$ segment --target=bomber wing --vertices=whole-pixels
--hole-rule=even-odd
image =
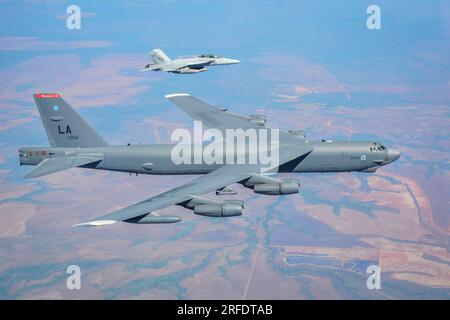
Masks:
[[[75,226],[96,226],[114,223],[120,221],[126,221],[137,217],[144,216],[152,212],[166,207],[184,202],[192,199],[197,195],[203,194],[246,179],[251,176],[251,167],[240,165],[226,165],[220,168],[183,185],[160,194],[143,201],[90,221],[78,224]]]
[[[137,222],[141,219],[148,219],[156,222],[178,222],[180,218],[171,216],[164,220],[164,216],[159,216],[153,212],[172,205],[180,204],[195,198],[199,195],[210,192],[247,179],[261,172],[261,166],[257,164],[253,165],[245,164],[227,164],[209,173],[183,185],[167,191],[143,201],[124,208],[96,219],[78,224],[75,226],[99,226],[111,224],[119,221],[132,222]],[[312,150],[308,144],[303,147],[284,146],[280,152],[280,164],[286,163],[302,156]],[[156,218],[151,217],[152,215]]]
[[[167,94],[165,97],[192,118],[197,121],[201,121],[203,126],[220,130],[225,135],[225,129],[241,129],[246,130],[251,128],[257,130],[262,128],[271,129],[265,125],[265,117],[263,122],[261,122],[262,118],[254,118],[231,113],[227,111],[227,108],[213,106],[194,97],[186,93]],[[280,143],[287,144],[304,144],[307,142],[300,140],[290,133],[280,130],[279,129]]]
[[[229,129],[244,129],[252,128],[257,129],[262,127],[256,123],[252,123],[249,117],[239,115],[228,112],[223,108],[219,108],[208,104],[186,93],[167,94],[165,97],[195,120],[202,121],[202,123],[205,127],[218,129],[222,131]]]

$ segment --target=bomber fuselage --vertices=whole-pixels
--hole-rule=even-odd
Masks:
[[[172,159],[173,144],[157,144],[153,145],[137,145],[111,146],[92,148],[64,148],[42,147],[26,147],[19,150],[20,165],[36,165],[46,158],[73,155],[101,155],[102,160],[95,164],[84,166],[85,168],[146,174],[176,175],[187,174],[206,174],[216,169],[226,163],[187,163],[175,164]],[[350,171],[373,172],[381,166],[395,161],[401,154],[397,151],[385,148],[382,144],[376,142],[336,141],[323,140],[319,142],[309,142],[313,150],[304,156],[288,164],[280,166],[278,172],[345,172]]]

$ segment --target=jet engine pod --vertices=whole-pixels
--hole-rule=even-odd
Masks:
[[[282,182],[276,183],[268,183],[258,184],[254,185],[254,192],[256,193],[268,195],[284,195],[298,193],[299,191],[300,183],[296,180],[283,180]]]
[[[193,69],[194,68],[184,67],[186,68],[182,68],[177,71],[174,71],[174,73],[186,74],[190,74],[202,72],[207,71],[207,68]]]
[[[224,203],[227,204],[235,204],[241,206],[242,209],[244,209],[244,201],[240,200],[224,200]]]
[[[215,204],[199,204],[194,207],[194,213],[200,215],[204,216],[217,217],[225,217],[238,216],[242,215],[243,203],[242,201],[227,200],[223,203]]]
[[[250,122],[256,124],[260,126],[265,126],[267,121],[266,120],[266,116],[264,115],[250,115],[249,118],[250,118]]]

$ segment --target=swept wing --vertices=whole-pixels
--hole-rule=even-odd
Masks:
[[[259,164],[227,164],[215,170],[188,183],[155,196],[143,201],[124,208],[93,220],[78,224],[77,226],[95,226],[115,223],[119,221],[136,220],[136,218],[145,217],[152,214],[156,211],[169,206],[183,203],[203,194],[223,188],[231,184],[243,181],[262,172],[263,167]],[[213,128],[223,131],[227,129],[236,129],[261,128],[261,126],[250,121],[249,117],[241,116],[226,112],[223,108],[214,107],[188,94],[174,94],[165,96],[168,99],[194,119],[202,121],[206,127]],[[303,140],[299,140],[284,132],[280,132],[280,143],[277,147],[279,152],[279,164],[280,166],[298,158],[312,151],[310,144]]]
[[[75,156],[68,156],[51,158],[45,159],[38,164],[34,169],[25,176],[25,178],[34,178],[43,176],[65,170],[75,167],[78,167],[99,162],[103,159],[102,155],[79,155]]]

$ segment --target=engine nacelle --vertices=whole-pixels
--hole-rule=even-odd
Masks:
[[[250,122],[256,124],[260,126],[265,126],[267,121],[266,120],[266,116],[264,115],[250,115]]]
[[[269,183],[255,184],[253,188],[255,193],[263,194],[268,195],[281,195],[294,194],[299,192],[300,183],[296,180],[283,180],[282,182],[276,183]]]
[[[194,213],[200,215],[214,217],[227,217],[238,216],[242,215],[243,205],[243,201],[237,200],[227,200],[222,203],[214,204],[199,204],[194,206]]]
[[[173,73],[188,74],[192,74],[196,73],[203,72],[207,71],[207,68],[195,69],[190,68],[188,67],[184,67],[186,68],[182,68],[176,71],[172,71]]]

